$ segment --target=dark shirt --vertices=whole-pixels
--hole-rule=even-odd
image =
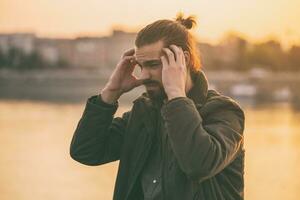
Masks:
[[[160,105],[155,105],[155,109],[152,110],[152,112],[156,112],[157,119],[157,123],[155,139],[152,145],[151,151],[143,169],[141,173],[140,182],[141,184],[144,197],[144,200],[161,200],[163,199],[162,194],[162,182],[161,178],[162,164],[162,139],[164,132],[163,133],[162,118],[160,112]]]

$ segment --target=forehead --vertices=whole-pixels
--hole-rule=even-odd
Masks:
[[[153,59],[159,59],[160,55],[161,55],[162,49],[164,46],[163,42],[162,40],[158,40],[160,41],[151,44],[145,45],[139,48],[136,48],[135,50],[135,54],[136,60],[141,61],[143,61]]]

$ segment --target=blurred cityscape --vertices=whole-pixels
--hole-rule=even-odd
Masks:
[[[29,99],[63,101],[84,101],[87,96],[99,91],[109,76],[124,51],[133,47],[136,33],[119,30],[113,30],[111,36],[99,37],[81,37],[73,39],[49,38],[38,37],[33,33],[22,33],[0,34],[0,98],[9,99]],[[210,87],[239,100],[242,104],[254,106],[276,102],[290,103],[295,108],[300,109],[300,92],[298,88],[300,81],[300,46],[293,46],[285,51],[277,40],[271,40],[253,44],[237,34],[229,33],[223,38],[219,44],[214,45],[200,41],[198,45],[204,70],[209,79]],[[142,91],[137,90],[136,95]]]

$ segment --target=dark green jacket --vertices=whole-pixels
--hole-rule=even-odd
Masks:
[[[207,79],[202,71],[193,76],[194,85],[186,97],[175,98],[163,105],[161,112],[164,122],[164,126],[168,136],[163,157],[162,183],[164,199],[169,200],[238,200],[243,199],[244,183],[244,151],[243,147],[244,113],[238,104],[230,98],[222,95],[214,90],[208,90]],[[142,200],[142,194],[138,179],[145,162],[150,151],[151,144],[154,139],[155,131],[155,116],[151,116],[152,103],[144,93],[142,96],[135,100],[132,109],[121,117],[113,117],[118,105],[98,104],[93,102],[97,96],[89,97],[84,112],[78,124],[70,145],[70,154],[73,159],[83,164],[93,166],[120,160],[117,178],[114,191],[114,200]]]

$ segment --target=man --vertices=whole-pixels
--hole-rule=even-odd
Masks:
[[[199,55],[197,54],[195,40],[189,31],[195,24],[194,17],[189,17],[185,20],[182,15],[178,15],[176,20],[159,20],[145,27],[138,33],[135,43],[135,48],[125,52],[105,87],[101,91],[99,95],[92,96],[88,100],[82,117],[79,122],[71,142],[70,154],[73,159],[83,164],[92,166],[99,165],[119,160],[119,167],[114,192],[114,200],[191,200],[195,199],[208,200],[236,200],[243,199],[244,181],[244,151],[243,146],[244,114],[239,105],[232,99],[222,95],[214,90],[208,90],[208,85],[206,77],[200,67]],[[144,85],[147,91],[134,101],[132,109],[119,117],[113,117],[118,107],[118,100],[121,95],[140,85]],[[136,78],[132,72],[137,65],[141,70],[141,78]]]

